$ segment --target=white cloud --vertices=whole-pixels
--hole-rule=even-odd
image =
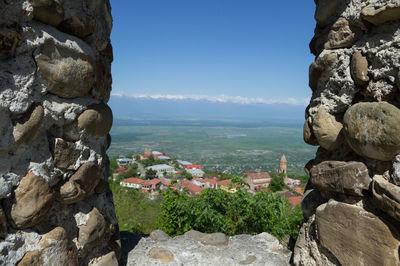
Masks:
[[[217,96],[201,95],[190,95],[168,94],[155,94],[151,95],[147,94],[142,94],[126,95],[122,93],[113,93],[112,96],[115,97],[126,97],[136,99],[149,99],[172,100],[183,100],[202,101],[206,101],[218,103],[224,103],[247,104],[285,104],[307,106],[310,99],[308,98],[300,99],[290,98],[282,100],[267,99],[259,97],[258,98],[254,98],[239,96],[233,96],[221,95]]]

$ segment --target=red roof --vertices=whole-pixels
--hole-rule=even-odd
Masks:
[[[127,168],[121,167],[117,169],[116,170],[116,171],[121,172],[126,172],[129,170],[125,169]]]
[[[304,194],[302,190],[303,189],[299,187],[295,187],[294,190],[300,194],[303,195]]]
[[[202,188],[186,180],[184,180],[180,182],[179,186],[183,188],[187,188],[189,191],[190,192],[198,194],[202,191]]]
[[[301,203],[302,197],[303,196],[293,196],[288,198],[287,198],[291,205],[295,206]]]
[[[287,199],[291,205],[295,206],[301,203],[302,197],[303,196],[298,196],[293,194],[291,191],[287,190],[285,191],[279,192],[279,194]]]
[[[217,179],[215,178],[206,178],[208,179],[204,179],[204,181],[214,185],[215,184],[217,184]]]
[[[226,180],[219,181],[217,182],[218,186],[223,186],[228,187],[231,182],[232,181],[228,179]]]
[[[172,185],[171,184],[171,182],[169,181],[161,181],[163,185],[168,186]]]
[[[163,182],[159,179],[155,178],[154,179],[148,180],[143,183],[142,182],[142,186],[155,185],[156,185],[161,182]]]
[[[198,169],[202,170],[202,166],[200,165],[192,164],[191,165],[187,165],[184,167],[188,170],[191,169]]]
[[[145,155],[141,155],[141,157],[145,157],[146,158],[152,156],[148,154],[143,154]]]
[[[128,178],[121,181],[121,183],[127,183],[136,184],[140,184],[146,181],[143,180],[138,178],[135,178],[131,177],[133,178]]]

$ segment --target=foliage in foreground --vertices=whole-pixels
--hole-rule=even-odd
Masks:
[[[164,201],[162,204],[162,212],[158,219],[159,228],[163,230],[172,236],[179,235],[191,230],[196,230],[207,233],[218,232],[222,232],[228,235],[245,234],[255,234],[263,232],[267,232],[280,239],[289,235],[297,239],[299,228],[302,221],[302,213],[299,206],[293,208],[284,198],[277,194],[269,192],[260,192],[253,195],[242,189],[238,189],[238,193],[229,193],[220,189],[206,189],[197,197],[193,198],[173,190],[169,190],[163,193]]]
[[[157,229],[156,223],[156,219],[161,212],[161,207],[162,197],[160,196],[154,200],[150,200],[147,195],[139,192],[138,190],[121,187],[117,182],[111,182],[110,187],[113,193],[114,202],[117,218],[119,222],[120,231],[129,231],[135,233],[142,233],[147,234],[156,229]]]

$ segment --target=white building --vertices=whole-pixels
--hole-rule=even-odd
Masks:
[[[177,164],[178,163],[180,167],[184,168],[188,165],[192,165],[192,163],[187,161],[179,160],[177,160]]]
[[[158,156],[158,159],[164,160],[169,162],[173,160],[169,157],[167,156],[162,155],[164,156]]]
[[[132,163],[133,161],[133,159],[127,158],[120,158],[116,160],[118,161],[117,162],[119,166],[120,167],[125,166]]]
[[[188,173],[194,177],[203,177],[205,173],[205,172],[199,169],[194,168],[192,169],[187,170]]]
[[[135,178],[128,178],[121,181],[120,182],[120,186],[125,187],[139,189],[143,188],[142,187],[142,183],[143,183],[146,181],[141,179]]]
[[[146,167],[147,170],[151,169],[152,170],[157,172],[157,176],[160,177],[161,177],[167,174],[172,174],[176,173],[174,169],[175,168],[165,164],[159,164],[161,165],[157,165]]]

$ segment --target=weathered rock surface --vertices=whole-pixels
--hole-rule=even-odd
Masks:
[[[315,15],[315,19],[319,24],[324,25],[331,17],[336,11],[337,7],[340,2],[339,0],[319,0],[318,2],[317,0],[317,5]]]
[[[7,234],[7,218],[5,213],[4,212],[2,207],[0,205],[0,238],[2,238],[3,237],[6,232]]]
[[[30,172],[21,180],[21,181],[15,192],[15,202],[12,206],[10,216],[17,229],[23,229],[31,227],[42,221],[50,210],[53,203],[53,192],[49,185],[40,177]]]
[[[195,231],[189,231],[184,235],[175,237],[165,241],[155,241],[150,238],[142,238],[132,251],[129,254],[127,265],[164,265],[165,262],[169,265],[261,265],[288,265],[290,257],[290,251],[282,247],[276,238],[266,233],[253,236],[247,235],[239,235],[231,237],[227,237],[220,233],[214,234],[205,234]]]
[[[26,116],[23,123],[17,123],[14,129],[14,130],[13,134],[16,145],[19,145],[23,143],[28,143],[32,141],[35,137],[39,128],[40,128],[44,115],[44,110],[42,106],[38,105],[33,110],[30,114]]]
[[[155,230],[151,232],[149,236],[152,240],[157,242],[160,241],[166,241],[170,239],[170,236],[163,231],[161,230]]]
[[[310,65],[309,72],[309,86],[312,90],[313,92],[318,90],[319,86],[319,81],[326,71],[329,71],[337,60],[337,54],[334,52],[329,52],[331,53],[326,53],[318,57],[315,62],[314,62]]]
[[[94,261],[89,264],[89,265],[96,266],[118,266],[118,261],[115,252],[111,252],[107,254],[99,258],[98,258]]]
[[[375,8],[375,6],[371,5],[364,7],[361,12],[362,18],[367,21],[375,25],[377,25],[382,24],[386,22],[400,19],[400,3],[396,2],[397,3],[388,3],[378,8]]]
[[[78,126],[80,130],[84,129],[87,134],[95,136],[106,136],[110,130],[112,126],[113,118],[111,109],[107,105],[103,104],[98,104],[91,106],[80,115],[78,119]]]
[[[369,175],[367,167],[363,163],[359,162],[325,161],[313,167],[310,172],[310,180],[313,186],[317,188],[321,191],[325,191],[338,193],[353,196],[357,196],[361,197],[369,191],[370,183],[373,181]]]
[[[42,237],[39,243],[41,260],[44,265],[78,265],[77,257],[75,253],[72,248],[72,245],[68,239],[67,233],[64,228],[60,227],[56,227],[56,228],[44,235]]]
[[[305,121],[303,128],[303,139],[306,143],[310,145],[317,146],[319,145],[317,140],[313,132],[311,127],[309,125],[308,121]]]
[[[42,22],[56,27],[63,21],[64,15],[64,10],[61,4],[62,2],[58,0],[35,0],[32,2],[34,18],[37,20]]]
[[[148,257],[151,259],[158,260],[162,262],[166,263],[170,262],[174,260],[174,255],[168,250],[164,248],[160,247],[155,247],[151,249],[150,249]]]
[[[394,184],[398,185],[399,187],[400,183],[400,155],[397,155],[393,163],[391,178]]]
[[[354,80],[356,84],[360,86],[364,85],[369,82],[368,69],[368,62],[366,58],[360,53],[362,52],[357,51],[357,52],[353,54],[351,62],[351,73]]]
[[[0,110],[0,133],[2,137],[0,139],[0,152],[3,151],[8,151],[11,147],[14,142],[13,135],[13,127],[12,122],[9,116],[8,112],[2,110],[1,112]]]
[[[54,165],[59,168],[63,169],[67,169],[71,170],[74,169],[76,162],[78,159],[80,155],[80,151],[76,149],[76,145],[72,142],[65,141],[61,138],[57,138],[56,140],[55,138],[54,151]]]
[[[354,105],[348,109],[344,116],[343,123],[345,136],[348,143],[355,152],[362,156],[378,160],[387,161],[391,161],[400,151],[400,135],[396,133],[400,131],[400,110],[396,107],[386,102],[381,102],[377,103],[359,103]]]
[[[375,176],[373,183],[373,200],[377,206],[387,214],[400,222],[400,187],[393,184],[388,181],[381,176]]]
[[[228,245],[229,239],[229,237],[222,233],[215,233],[207,234],[194,230],[193,230],[186,232],[184,235],[194,239],[200,242],[204,245],[220,246],[224,246]]]
[[[79,236],[78,240],[82,246],[84,246],[90,244],[99,240],[104,235],[106,228],[106,224],[105,220],[103,216],[98,210],[97,208],[93,208],[93,210],[89,213],[89,217],[85,225],[81,226],[79,229]]]
[[[354,33],[350,27],[349,21],[344,18],[339,18],[333,25],[329,33],[328,34],[327,41],[324,45],[325,50],[326,49],[334,49],[350,47],[356,42],[357,38],[356,34]]]
[[[90,162],[82,165],[78,170],[60,189],[60,193],[61,201],[66,204],[70,204],[78,202],[84,199],[86,195],[88,195],[92,193],[98,184],[101,178],[100,169],[96,164]]]
[[[18,264],[18,266],[28,266],[37,265],[41,265],[44,263],[41,261],[41,257],[39,251],[35,250],[36,251],[31,251],[26,253],[23,258]]]
[[[46,43],[42,49],[42,53],[36,56],[35,60],[38,66],[38,71],[44,79],[48,81],[49,83],[48,91],[58,96],[65,98],[72,98],[81,97],[87,94],[92,87],[94,80],[94,69],[92,65],[86,57],[64,48],[55,46],[54,43]]]
[[[322,205],[317,209],[316,216],[316,222],[320,244],[331,252],[337,258],[341,265],[397,265],[399,260],[398,253],[399,241],[394,238],[391,228],[376,216],[360,207],[330,200],[327,204]]]
[[[341,132],[343,126],[340,122],[336,121],[335,117],[326,112],[326,110],[322,107],[318,109],[318,110],[314,118],[313,125],[313,131],[316,138],[320,146],[329,151],[336,149],[340,143],[342,139]]]
[[[294,248],[293,261],[293,265],[309,266],[313,266],[326,265],[328,266],[339,265],[337,260],[332,256],[323,252],[321,248],[316,241],[317,237],[317,229],[315,225],[315,213],[307,219],[303,224],[301,228]]]
[[[305,190],[301,203],[302,210],[303,212],[303,216],[306,220],[312,216],[315,212],[318,206],[319,206],[325,202],[320,193],[317,189],[310,189],[306,191]]]

